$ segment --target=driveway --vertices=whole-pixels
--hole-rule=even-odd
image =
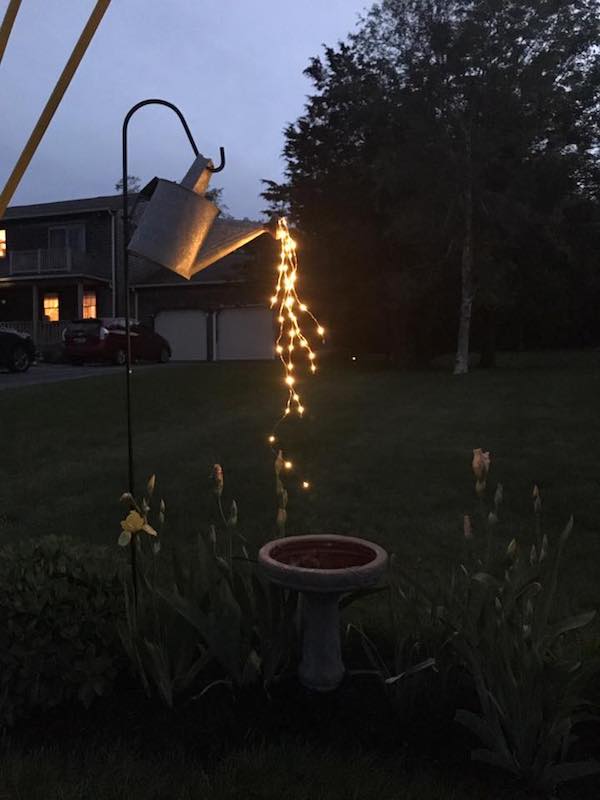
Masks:
[[[0,390],[17,388],[28,386],[101,376],[124,372],[124,368],[108,365],[75,366],[66,364],[52,364],[40,363],[32,365],[27,372],[18,374],[11,373],[0,368]],[[137,365],[134,370],[154,368],[160,365]]]

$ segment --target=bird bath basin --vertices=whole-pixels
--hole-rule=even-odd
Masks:
[[[345,671],[341,655],[339,599],[342,594],[375,585],[385,572],[388,556],[381,547],[365,540],[349,536],[327,535],[306,535],[278,539],[265,544],[259,552],[258,561],[263,574],[274,583],[301,593],[302,629],[302,657],[298,672],[301,683],[308,688],[320,691],[334,690],[341,682]]]

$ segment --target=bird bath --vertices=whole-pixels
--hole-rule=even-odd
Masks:
[[[380,546],[359,538],[335,535],[306,535],[279,539],[269,542],[260,549],[258,560],[263,574],[274,583],[286,588],[298,591],[301,595],[302,625],[302,656],[298,672],[301,683],[308,688],[319,691],[333,690],[341,683],[345,671],[341,655],[339,600],[341,594],[372,586],[384,575],[387,563],[387,554]]]

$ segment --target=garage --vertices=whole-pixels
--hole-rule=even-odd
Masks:
[[[274,357],[274,320],[273,313],[269,308],[261,306],[222,309],[218,312],[216,328],[217,339],[216,348],[216,360],[241,360],[270,359]]]
[[[168,310],[159,312],[155,319],[155,330],[170,343],[172,351],[172,360],[179,361],[207,361],[207,313],[199,310]]]

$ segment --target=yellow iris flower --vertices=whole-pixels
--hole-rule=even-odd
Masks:
[[[125,519],[121,521],[121,525],[122,531],[117,542],[121,546],[125,546],[129,544],[133,535],[140,532],[144,532],[151,536],[157,536],[156,530],[150,526],[145,517],[141,515],[137,510],[131,510]]]

